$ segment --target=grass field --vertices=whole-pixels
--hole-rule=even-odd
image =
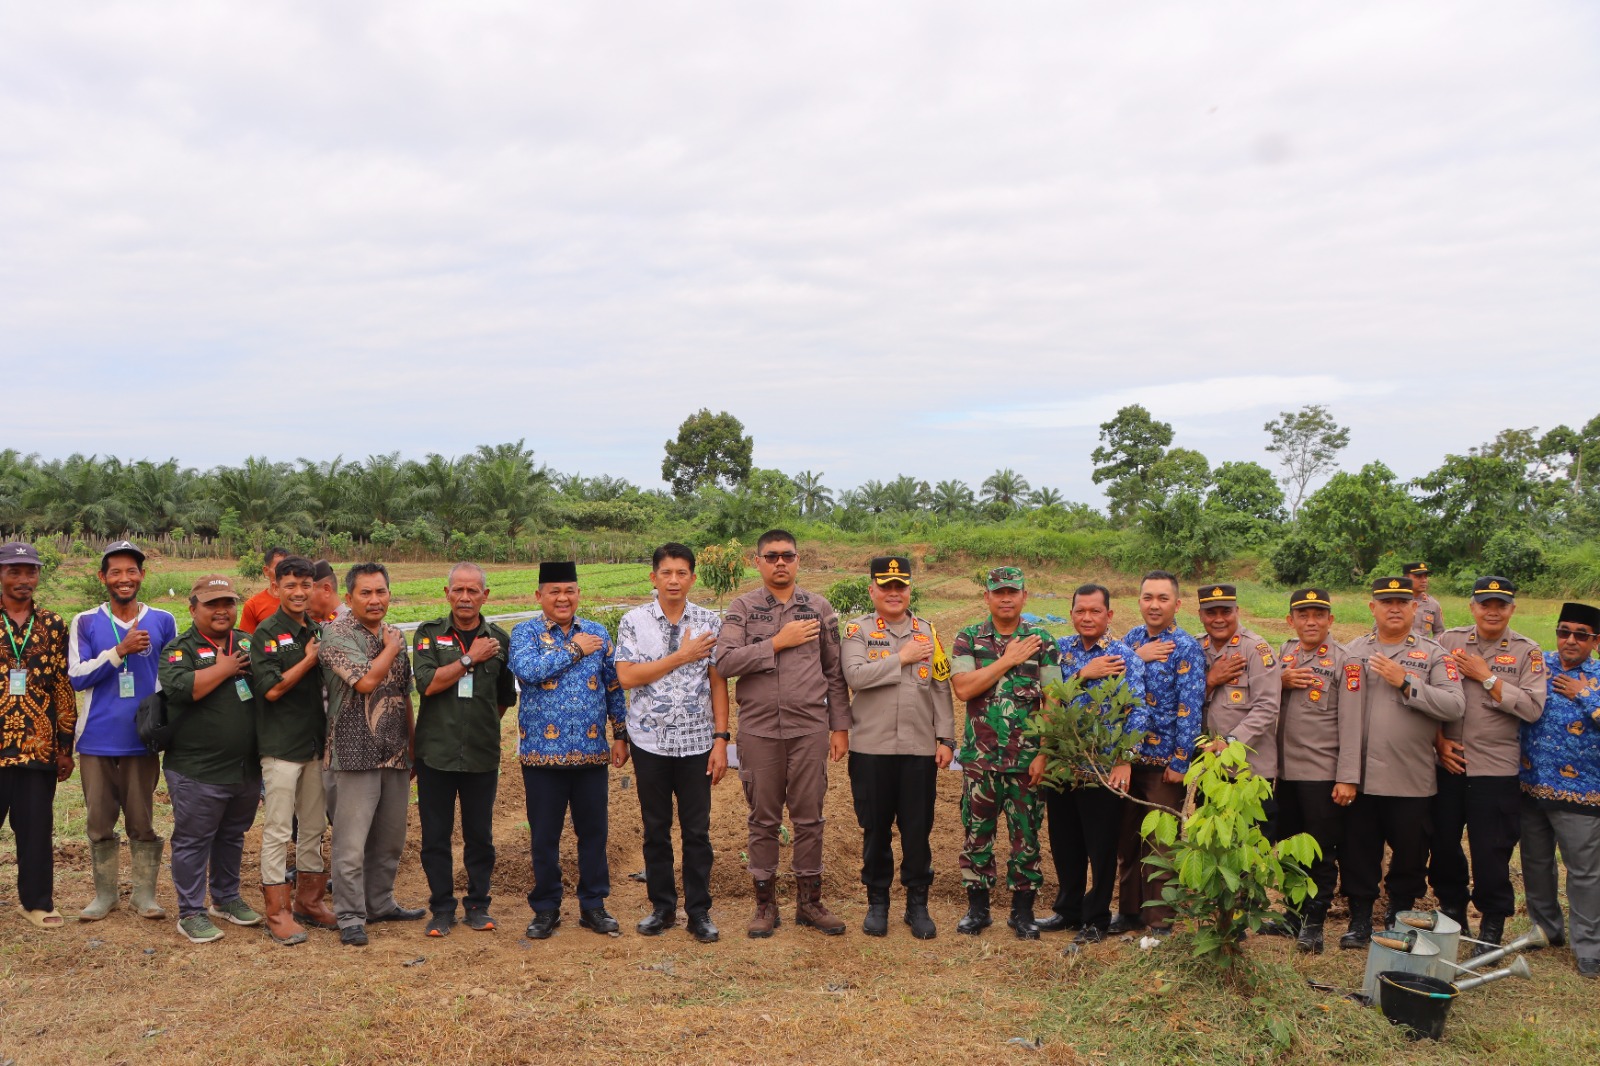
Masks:
[[[643,885],[627,876],[642,869],[640,819],[629,767],[611,773],[611,907],[625,930],[616,940],[578,929],[571,892],[577,862],[569,833],[562,854],[569,888],[564,925],[549,942],[526,941],[527,827],[510,721],[495,824],[499,852],[494,881],[499,931],[427,940],[416,925],[375,925],[369,949],[342,949],[331,932],[293,949],[276,948],[260,931],[230,927],[221,943],[191,947],[168,922],[145,922],[121,907],[102,923],[37,933],[14,912],[14,842],[0,829],[0,1064],[152,1063],[164,1064],[637,1062],[840,1063],[1273,1063],[1572,1064],[1600,1057],[1594,986],[1577,978],[1569,950],[1532,954],[1533,981],[1506,980],[1461,996],[1441,1044],[1408,1045],[1376,1013],[1306,985],[1309,978],[1345,991],[1360,984],[1365,955],[1347,952],[1302,959],[1281,939],[1253,938],[1246,951],[1263,965],[1262,985],[1245,995],[1221,988],[1183,959],[1180,939],[1146,954],[1130,940],[1111,941],[1068,957],[1061,936],[1021,944],[1000,923],[978,939],[953,935],[964,902],[955,860],[960,845],[958,775],[940,774],[934,836],[936,941],[915,942],[898,920],[901,898],[897,888],[889,938],[878,940],[858,932],[866,902],[857,879],[860,840],[842,767],[831,770],[827,806],[825,896],[852,927],[843,938],[827,938],[792,925],[792,881],[781,886],[785,923],[770,942],[741,935],[752,901],[743,862],[745,803],[734,774],[713,790],[714,916],[725,934],[717,945],[697,945],[679,928],[656,940],[638,937],[631,925],[649,911]],[[74,778],[58,790],[56,902],[70,916],[92,895],[80,788]],[[941,566],[920,576],[923,611],[946,633],[980,615],[974,566]],[[396,616],[415,619],[439,615],[443,566],[403,563],[395,568]],[[587,603],[638,602],[649,593],[642,567],[606,565],[580,570]],[[1284,593],[1247,580],[1240,587],[1247,623],[1272,639],[1283,636]],[[530,570],[491,567],[492,611],[527,609],[534,579]],[[1062,615],[1072,588],[1091,574],[1037,571],[1030,611]],[[815,589],[862,571],[870,548],[860,558],[806,554],[804,582]],[[410,907],[425,902],[414,810],[396,893]],[[182,592],[200,571],[167,571],[155,565],[145,590],[184,619]],[[1547,638],[1558,603],[1525,602],[1522,631]],[[258,828],[247,837],[243,872],[247,899],[258,900]],[[1366,597],[1351,596],[1338,631],[1345,637],[1362,631]],[[1132,622],[1132,579],[1110,581],[1122,628]],[[1466,620],[1464,600],[1445,601],[1448,621]],[[176,915],[169,874],[163,872],[159,897]],[[158,792],[158,823],[171,825],[164,792]],[[1342,933],[1343,913],[1336,902],[1329,932]]]

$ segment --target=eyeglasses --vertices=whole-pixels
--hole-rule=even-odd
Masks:
[[[1555,631],[1556,635],[1559,640],[1571,639],[1581,641],[1586,641],[1594,639],[1596,634],[1592,632],[1564,626],[1560,626]]]
[[[796,551],[789,551],[785,552],[767,552],[758,557],[769,564],[774,564],[780,561],[787,563],[792,563],[799,557]]]

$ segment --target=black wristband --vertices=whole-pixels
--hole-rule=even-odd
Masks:
[[[731,732],[719,731],[712,734],[713,740],[731,741]]]

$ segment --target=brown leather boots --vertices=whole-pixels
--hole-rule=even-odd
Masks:
[[[292,916],[294,920],[309,926],[331,930],[337,928],[336,914],[323,901],[329,877],[328,873],[313,873],[297,870],[292,908]]]
[[[832,913],[821,900],[821,875],[803,877],[796,876],[797,891],[796,924],[812,927],[827,935],[839,935],[845,932],[845,923]]]
[[[262,890],[265,901],[266,921],[267,930],[273,941],[285,946],[303,943],[307,940],[306,930],[294,922],[290,912],[291,885],[286,883],[275,885],[263,885]]]
[[[747,929],[748,936],[752,938],[767,938],[772,936],[780,921],[775,895],[775,887],[772,879],[762,880],[753,880],[755,897],[755,911]]]

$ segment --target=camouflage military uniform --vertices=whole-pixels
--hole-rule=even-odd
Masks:
[[[966,702],[967,718],[959,760],[965,777],[961,811],[966,836],[960,861],[964,883],[970,888],[992,888],[996,879],[994,842],[1001,812],[1008,822],[1011,853],[1007,868],[1007,885],[1014,891],[1033,891],[1042,881],[1038,832],[1042,817],[1042,795],[1027,785],[1028,765],[1038,753],[1037,743],[1023,735],[1027,718],[1041,707],[1044,686],[1061,680],[1061,654],[1052,634],[1022,621],[1009,637],[995,632],[992,619],[962,629],[952,644],[952,671],[960,673],[981,669],[998,661],[1011,641],[1037,635],[1042,643],[1036,655],[1011,669],[994,688]]]

